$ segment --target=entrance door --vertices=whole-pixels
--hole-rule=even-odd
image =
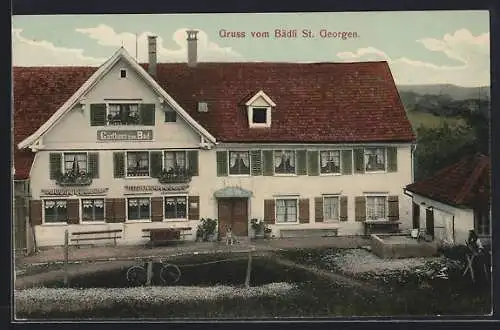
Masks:
[[[412,220],[413,224],[413,229],[417,229],[420,228],[420,207],[417,203],[413,202],[412,204],[413,214]]]
[[[230,226],[234,235],[241,236],[248,236],[248,198],[222,198],[218,200],[218,210],[219,232],[219,237],[224,237],[226,233],[227,226]]]
[[[426,209],[426,233],[431,236],[434,237],[434,213],[432,209]]]

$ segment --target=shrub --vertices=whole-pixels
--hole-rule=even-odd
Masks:
[[[201,222],[198,226],[196,234],[196,240],[199,241],[209,241],[215,234],[217,226],[217,220],[215,219],[207,218],[203,218],[202,217]]]

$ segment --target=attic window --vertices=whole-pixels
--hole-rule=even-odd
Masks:
[[[267,108],[253,108],[253,112],[252,121],[254,124],[266,124],[267,120]]]
[[[208,106],[207,102],[199,102],[198,105],[198,111],[201,112],[208,112]]]
[[[127,73],[126,69],[121,69],[120,72],[120,78],[126,78],[127,74]]]

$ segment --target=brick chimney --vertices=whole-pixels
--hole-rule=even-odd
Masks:
[[[157,55],[157,47],[156,36],[148,36],[148,70],[149,74],[153,77],[156,77]]]
[[[187,30],[187,43],[188,67],[195,67],[197,64],[197,33],[200,31],[194,30]]]

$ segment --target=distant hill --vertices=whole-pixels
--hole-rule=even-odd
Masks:
[[[490,99],[490,86],[474,87],[463,87],[455,85],[449,84],[431,84],[429,85],[398,85],[397,87],[400,93],[414,93],[422,95],[447,95],[454,100],[479,99]]]

